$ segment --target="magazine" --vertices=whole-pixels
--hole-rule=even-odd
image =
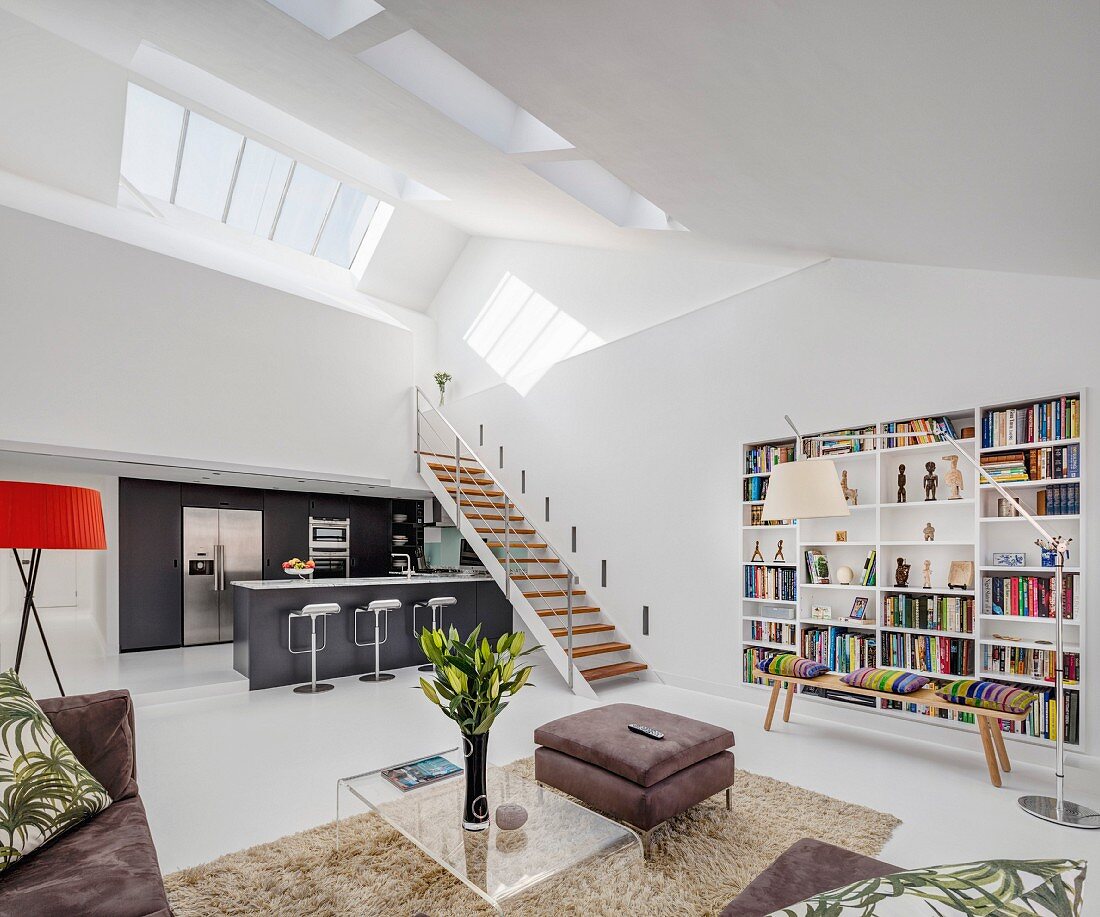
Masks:
[[[403,792],[411,790],[443,780],[462,772],[462,768],[441,756],[432,756],[384,770],[380,773],[386,780]]]

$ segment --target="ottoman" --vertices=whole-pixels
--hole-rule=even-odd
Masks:
[[[724,790],[728,809],[730,805],[735,772],[734,755],[728,750],[736,742],[730,730],[671,713],[631,704],[613,704],[560,718],[535,729],[535,780],[579,799],[592,808],[611,814],[643,832],[646,849],[654,827]],[[652,727],[664,733],[662,741],[633,733],[626,727],[632,723]]]

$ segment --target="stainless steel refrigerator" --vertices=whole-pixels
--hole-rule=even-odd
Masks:
[[[183,598],[183,645],[206,644],[231,641],[233,637],[233,592],[230,585],[233,581],[262,579],[263,516],[262,511],[185,507],[183,511],[183,541],[185,562]]]

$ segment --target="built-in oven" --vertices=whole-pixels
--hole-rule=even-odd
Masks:
[[[340,548],[347,552],[350,548],[350,520],[345,519],[309,517],[309,543],[311,551],[315,549],[329,549]]]
[[[349,564],[350,558],[347,553],[312,551],[311,558],[315,564],[313,579],[347,578],[349,574]]]

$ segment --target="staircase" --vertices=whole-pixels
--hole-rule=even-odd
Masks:
[[[576,575],[505,490],[423,392],[416,387],[417,455],[418,471],[507,596],[511,604],[575,693],[595,697],[591,684],[645,670],[647,666],[633,657],[631,643],[615,639],[616,627],[592,601]]]

